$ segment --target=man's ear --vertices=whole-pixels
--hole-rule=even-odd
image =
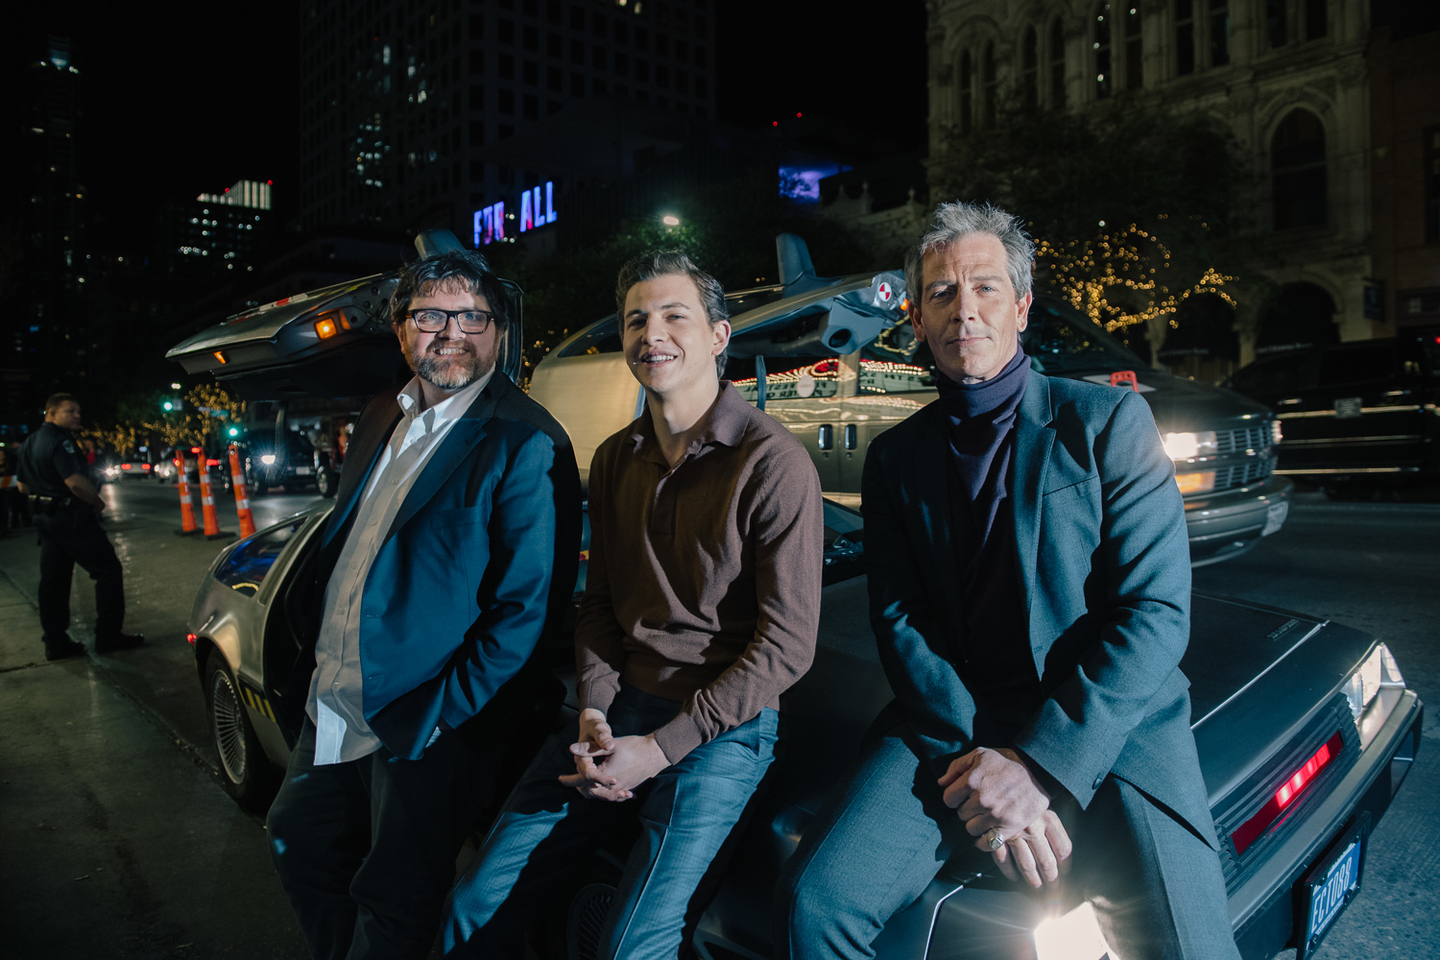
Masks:
[[[1018,330],[1022,332],[1028,327],[1028,312],[1033,301],[1033,293],[1028,292],[1024,296],[1017,301],[1017,322]]]
[[[729,320],[721,320],[710,325],[714,339],[712,345],[712,356],[718,356],[720,352],[727,348],[731,336],[732,328]]]

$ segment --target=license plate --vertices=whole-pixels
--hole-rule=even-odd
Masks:
[[[1362,399],[1357,397],[1337,398],[1334,403],[1336,419],[1352,419],[1361,417],[1363,412]]]
[[[298,466],[294,469],[297,475],[310,475],[312,472],[312,468],[307,466]]]
[[[1268,505],[1265,525],[1262,531],[1262,537],[1270,535],[1280,530],[1288,515],[1289,502],[1281,502]]]
[[[1303,909],[1304,937],[1299,940],[1296,960],[1302,960],[1314,952],[1344,907],[1354,898],[1360,887],[1363,862],[1364,842],[1368,820],[1367,814],[1334,848],[1334,852],[1309,873],[1302,882],[1300,898]]]

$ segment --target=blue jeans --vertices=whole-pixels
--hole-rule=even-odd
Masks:
[[[737,822],[774,756],[778,713],[766,708],[755,718],[707,742],[636,789],[633,800],[618,803],[586,798],[557,780],[576,769],[567,747],[578,739],[577,723],[547,742],[509,798],[479,853],[450,896],[443,933],[446,957],[523,957],[523,930],[547,906],[547,896],[625,820],[638,817],[642,831],[630,853],[600,937],[602,958],[675,958],[696,889]],[[616,736],[649,734],[675,716],[682,705],[623,686],[606,717]]]

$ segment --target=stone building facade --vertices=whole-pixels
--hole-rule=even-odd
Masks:
[[[1372,105],[1373,56],[1386,52],[1372,43],[1372,4],[1364,0],[927,0],[931,158],[942,158],[949,129],[983,131],[994,123],[1000,98],[1013,95],[1040,109],[1096,111],[1136,104],[1203,113],[1231,130],[1243,157],[1249,158],[1257,190],[1250,225],[1263,236],[1255,271],[1273,283],[1272,296],[1241,299],[1234,318],[1240,341],[1238,362],[1303,341],[1320,343],[1388,335],[1396,331],[1395,281],[1378,274],[1400,263],[1386,247],[1396,238],[1376,235],[1377,170],[1390,170],[1390,161],[1377,160]],[[1422,276],[1437,263],[1437,247],[1407,236],[1406,289],[1423,287]],[[1395,136],[1416,139],[1439,108],[1434,96],[1393,112],[1405,129]],[[1418,161],[1412,179],[1423,180]]]

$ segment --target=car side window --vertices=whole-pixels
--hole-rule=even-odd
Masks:
[[[1319,382],[1328,385],[1375,383],[1391,380],[1395,375],[1396,367],[1393,343],[1340,348],[1327,351],[1320,357]]]
[[[833,355],[765,357],[767,401],[834,397],[839,391],[840,359]],[[727,374],[734,370],[735,377],[732,381],[735,387],[746,400],[752,403],[758,402],[758,380],[754,373],[754,360],[749,358],[734,358],[727,367]],[[742,376],[748,369],[750,376]]]
[[[238,545],[218,568],[215,574],[217,580],[233,589],[251,596],[258,592],[259,587],[273,564],[285,547],[304,525],[306,518],[301,516],[261,532]]]
[[[929,346],[915,337],[911,323],[904,322],[885,331],[862,350],[858,391],[861,396],[935,391],[933,359]]]

